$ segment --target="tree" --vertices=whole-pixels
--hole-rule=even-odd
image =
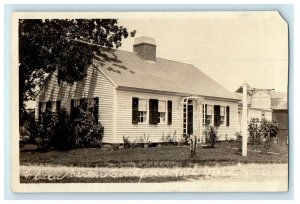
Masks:
[[[29,19],[23,19],[19,21],[19,98],[20,116],[25,113],[25,102],[29,100],[33,100],[37,93],[39,87],[44,83],[46,75],[58,68],[57,79],[73,84],[75,81],[83,79],[86,75],[86,67],[92,63],[93,55],[95,51],[95,46],[89,46],[90,43],[110,48],[117,48],[121,46],[123,39],[128,37],[129,34],[126,28],[122,26],[118,26],[118,20],[116,19]],[[136,30],[130,32],[131,37],[134,37]]]

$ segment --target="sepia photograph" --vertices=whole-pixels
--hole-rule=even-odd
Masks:
[[[14,12],[12,16],[11,49],[11,75],[12,127],[11,184],[14,192],[288,192],[289,145],[288,120],[289,24],[278,11],[209,11],[205,12],[53,12]]]

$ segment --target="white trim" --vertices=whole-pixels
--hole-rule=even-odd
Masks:
[[[97,70],[103,74],[103,76],[105,76],[115,87],[116,88],[119,86],[109,77],[107,77],[109,76],[105,74],[102,70],[98,68],[98,66],[93,63],[92,64],[96,70]]]
[[[118,109],[117,96],[117,90],[115,89],[112,91],[114,92],[113,95],[113,117],[112,132],[112,141],[115,142],[116,142],[117,133],[116,129],[117,131],[117,113]]]

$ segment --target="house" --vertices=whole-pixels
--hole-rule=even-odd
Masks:
[[[282,92],[278,92],[272,89],[262,89],[254,88],[248,85],[247,88],[248,92],[247,99],[248,113],[247,118],[248,122],[251,118],[257,118],[261,119],[263,117],[270,121],[278,121],[278,143],[286,143],[288,135],[288,119],[287,98],[287,94]],[[241,130],[242,104],[242,95],[243,91],[242,86],[236,90],[235,95],[240,99],[239,104],[238,112],[239,116],[239,123],[238,128],[240,132]]]
[[[156,52],[157,46],[153,38],[145,37],[135,38],[132,52],[107,49],[100,47],[101,51],[96,53],[91,66],[87,68],[87,76],[82,80],[76,82],[72,85],[62,82],[58,83],[56,72],[51,73],[36,98],[36,118],[39,118],[39,114],[47,108],[54,111],[63,108],[71,112],[73,107],[78,106],[83,98],[88,99],[88,106],[93,108],[94,114],[104,127],[103,143],[123,143],[123,136],[128,137],[132,141],[146,135],[152,143],[162,142],[162,138],[168,136],[176,136],[177,140],[183,139],[183,135],[198,134],[198,142],[203,142],[202,133],[206,125],[218,126],[218,133],[221,140],[233,138],[238,128],[238,100],[235,95],[227,90],[191,64],[182,63],[157,57]]]

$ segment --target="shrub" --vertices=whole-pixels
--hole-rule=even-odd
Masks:
[[[89,110],[84,110],[81,106],[75,109],[76,114],[71,115],[64,109],[56,113],[53,113],[49,110],[47,110],[41,114],[41,119],[38,123],[36,130],[37,129],[35,136],[35,142],[39,149],[43,149],[45,150],[51,146],[59,150],[67,150],[72,148],[93,147],[100,147],[102,144],[102,140],[104,129],[98,122]]]
[[[78,148],[87,147],[100,147],[102,143],[102,140],[104,129],[102,126],[97,124],[97,122],[94,117],[89,110],[85,110],[81,107],[78,107],[77,115],[75,117],[74,115],[73,128],[73,132],[74,146]]]
[[[252,118],[249,123],[248,125],[249,137],[249,143],[252,144],[259,144],[259,145],[263,144],[266,149],[269,149],[274,141],[277,137],[278,125],[276,121],[269,121],[265,118],[263,118],[260,120],[257,118]]]
[[[36,137],[35,138],[35,142],[39,150],[46,150],[52,145],[52,141],[55,136],[56,132],[55,133],[55,128],[57,121],[57,119],[56,114],[52,113],[51,111],[47,109],[45,112],[41,113],[41,121],[38,122],[37,133]]]
[[[268,121],[267,119],[263,118],[262,118],[260,122],[260,132],[262,137],[264,141],[264,147],[267,149],[269,149],[272,145],[277,137],[278,125],[279,124],[275,121]]]
[[[22,122],[19,123],[23,125],[20,125],[20,140],[26,143],[34,143],[35,141],[35,139],[38,135],[38,123],[35,119],[34,112],[33,112],[29,114],[26,112],[24,112],[22,116]]]
[[[57,113],[57,121],[55,127],[55,133],[53,138],[52,139],[52,144],[56,149],[61,150],[66,150],[71,149],[73,144],[72,125],[69,113],[64,109]]]
[[[258,145],[262,144],[262,139],[260,131],[260,122],[258,118],[251,118],[248,124],[248,131],[249,135],[248,140],[249,144],[254,145]]]
[[[206,127],[203,133],[205,137],[205,143],[210,145],[210,147],[214,147],[214,146],[218,139],[218,134],[217,136],[218,130],[217,132],[217,127],[211,126],[206,126]]]

